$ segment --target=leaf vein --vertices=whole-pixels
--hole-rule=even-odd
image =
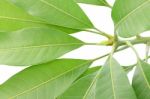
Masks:
[[[135,12],[146,4],[150,2],[150,0],[146,0],[146,1],[136,8],[130,12],[119,21],[115,26],[116,29],[123,21],[124,21],[131,15]]]
[[[18,95],[12,96],[9,98],[7,99],[12,99],[26,93],[33,90],[38,88],[43,85],[49,83],[49,82],[54,80],[62,76],[63,75],[64,75],[72,71],[73,70],[77,69],[78,68],[91,62],[92,61],[88,61],[75,67],[57,76],[53,78],[49,79],[48,80],[41,83],[33,87],[22,92],[17,94]]]

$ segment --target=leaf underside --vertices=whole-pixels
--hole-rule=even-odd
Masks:
[[[101,99],[99,98],[106,99],[136,99],[136,97],[132,88],[129,83],[128,79],[124,71],[118,63],[113,59],[108,59],[106,63],[103,68],[98,71],[84,77],[75,82],[65,93],[61,95],[58,99],[93,99]]]
[[[135,73],[133,79],[133,83],[132,84],[134,89],[137,96],[137,99],[149,99],[150,95],[150,71],[149,73],[150,69],[150,65],[149,64],[142,61],[139,61],[138,66],[136,68]]]
[[[61,56],[66,53],[71,51],[83,45],[84,44],[82,41],[78,40],[71,36],[65,33],[54,29],[44,28],[27,28],[25,29],[20,30],[13,32],[1,32],[0,35],[0,64],[3,64],[17,66],[26,66],[38,64],[47,62],[55,59]]]
[[[78,77],[88,68],[91,63],[90,61],[82,60],[64,59],[60,59],[51,62],[35,66],[32,66],[24,70],[12,77],[10,79],[0,86],[0,98],[3,99],[24,99],[28,97],[28,99],[54,99],[62,93],[72,84],[74,80]]]
[[[130,37],[135,36],[145,31],[146,31],[150,30],[150,23],[149,25],[150,20],[150,16],[149,12],[150,6],[150,0],[116,0],[116,1],[113,8],[112,12],[112,16],[113,20],[114,20],[116,33],[117,33],[122,37]]]

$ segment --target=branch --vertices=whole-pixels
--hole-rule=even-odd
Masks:
[[[108,53],[104,55],[94,59],[91,60],[94,61],[95,61],[103,58],[111,54],[112,53]],[[115,51],[116,52],[118,52],[128,48],[128,46],[125,46]]]
[[[146,44],[148,42],[150,42],[150,37],[139,37],[141,38],[137,38],[133,40],[127,40],[130,42],[134,45],[135,44],[141,44],[139,43],[143,44],[141,43]],[[127,44],[126,43],[126,41],[118,41],[118,44],[119,46]]]

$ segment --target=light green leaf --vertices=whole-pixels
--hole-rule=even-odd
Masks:
[[[107,0],[76,0],[77,3],[80,3],[91,4],[103,6],[109,6],[109,4],[105,1]]]
[[[96,72],[92,74],[86,76],[80,79],[73,84],[66,92],[61,95],[58,99],[136,99],[136,97],[132,88],[130,85],[127,77],[126,74],[119,64],[113,59],[109,59],[106,63],[103,68]]]
[[[138,64],[137,69],[136,67],[135,73],[133,79],[133,87],[137,96],[137,99],[149,99],[150,98],[149,94],[150,96],[150,65],[149,64],[142,61],[139,61]]]
[[[92,24],[84,13],[81,9],[76,3],[74,0],[8,0],[23,9],[27,11],[30,15],[36,16],[37,18],[41,19],[46,22],[50,24],[57,25],[57,26],[61,26],[74,29],[78,29],[82,30],[90,28],[93,28],[93,26]]]
[[[27,99],[25,98],[32,99],[56,99],[56,97],[62,93],[72,84],[74,80],[86,70],[91,63],[90,61],[82,60],[64,59],[60,60],[57,60],[47,63],[35,66],[32,66],[28,68],[17,74],[0,86],[0,95],[1,99]]]
[[[77,80],[81,78],[91,74],[100,70],[101,66],[95,66],[97,67],[88,68]]]
[[[116,33],[117,33],[122,37],[131,37],[148,30],[150,30],[150,23],[149,25],[150,19],[150,11],[149,13],[150,5],[150,0],[116,0],[116,1],[113,8],[112,13],[112,17],[114,21],[115,25]]]
[[[128,73],[133,70],[133,68],[136,66],[122,66],[124,70]]]
[[[32,65],[50,61],[55,59],[66,53],[79,47],[83,45],[84,43],[79,40],[78,40],[63,32],[52,29],[46,28],[26,28],[28,29],[23,29],[18,31],[12,32],[7,32],[9,33],[3,32],[0,33],[0,64],[13,65]]]
[[[80,30],[76,30],[63,27],[52,25],[45,22],[34,17],[30,15],[26,12],[23,10],[12,4],[6,0],[0,0],[0,31],[3,32],[8,32],[17,30],[22,28],[29,27],[47,27],[51,28],[58,29],[67,33],[73,33],[78,31]]]

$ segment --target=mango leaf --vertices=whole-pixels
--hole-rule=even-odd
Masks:
[[[112,16],[113,20],[114,20],[116,33],[117,33],[122,37],[131,37],[139,34],[145,31],[150,30],[150,23],[149,25],[150,20],[150,16],[149,12],[150,6],[150,0],[116,0],[116,1],[113,8],[112,12]]]
[[[25,10],[31,15],[35,16],[40,19],[41,19],[46,22],[50,24],[57,25],[57,26],[61,26],[74,29],[78,29],[85,30],[83,29],[93,28],[93,26],[91,22],[89,20],[85,14],[77,4],[74,0],[8,0],[13,3],[19,7]]]
[[[79,47],[83,45],[84,43],[79,40],[78,40],[63,32],[55,30],[56,29],[42,28],[27,28],[18,31],[12,32],[5,33],[7,32],[1,32],[0,35],[0,64],[13,65],[17,66],[17,65],[21,66],[28,65],[32,65],[50,61],[55,59],[66,53]]]
[[[103,6],[109,6],[109,4],[105,1],[107,0],[76,0],[77,3],[81,3],[90,4]]]
[[[59,97],[58,99],[136,99],[136,97],[132,88],[130,85],[127,77],[126,74],[119,64],[117,63],[115,59],[108,59],[106,63],[103,68],[98,71],[84,77],[75,82],[69,89],[60,96]]]
[[[86,70],[91,63],[90,61],[84,60],[63,59],[62,59],[58,60],[56,60],[51,62],[35,66],[32,66],[28,68],[17,74],[0,86],[0,95],[1,99],[24,99],[28,97],[28,99],[56,99],[56,97],[62,93],[71,85],[74,80]]]
[[[10,2],[7,1],[9,0],[0,0],[0,31],[3,32],[8,32],[17,30],[22,28],[29,27],[47,27],[57,29],[63,31],[67,33],[73,33],[79,31],[79,30],[72,29],[58,26],[52,25],[47,23],[32,16],[28,14],[28,13],[14,5],[15,4],[11,4]]]
[[[150,97],[149,98],[150,92],[150,65],[149,64],[142,61],[140,61],[139,60],[138,65],[136,68],[135,73],[133,79],[133,84],[132,82],[133,86],[133,87],[137,96],[137,99],[149,99]]]

